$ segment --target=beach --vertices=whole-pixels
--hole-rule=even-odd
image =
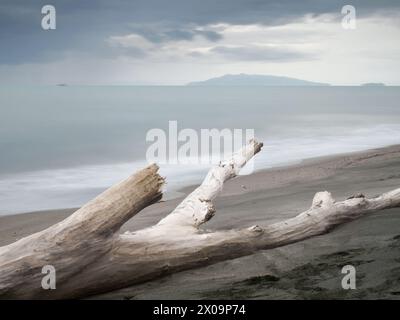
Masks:
[[[206,267],[182,272],[142,284],[94,297],[104,299],[165,299],[204,298],[269,299],[355,298],[376,299],[384,298],[395,299],[400,297],[400,262],[398,256],[400,245],[400,209],[390,209],[349,223],[334,230],[330,233],[277,249],[262,251],[254,255],[223,262]],[[220,196],[215,200],[216,216],[202,227],[211,230],[245,227],[257,224],[261,226],[295,216],[309,207],[315,192],[329,190],[337,201],[360,192],[370,197],[397,188],[400,184],[400,145],[353,153],[309,159],[294,165],[259,171],[247,176],[240,176],[228,182]],[[77,209],[73,208],[4,216],[0,217],[0,245],[5,245],[25,236],[43,229],[65,218]],[[157,203],[145,209],[123,226],[121,232],[140,229],[154,224],[171,211],[183,199],[181,197]],[[343,290],[341,286],[341,267],[349,264],[355,266],[357,271],[357,290]],[[182,189],[182,194],[188,194],[195,186]]]

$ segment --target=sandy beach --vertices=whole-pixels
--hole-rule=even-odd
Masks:
[[[384,214],[374,214],[347,224],[328,234],[281,248],[265,251],[249,256],[198,269],[186,271],[149,282],[98,296],[93,298],[120,299],[178,299],[211,298],[263,299],[362,298],[371,299],[384,298],[393,299],[400,298],[400,260],[398,255],[400,247],[400,209],[392,209]],[[215,202],[217,215],[202,228],[216,230],[250,226],[255,224],[264,225],[294,216],[309,207],[314,194],[319,191],[329,190],[335,199],[341,200],[359,192],[371,196],[400,187],[400,145],[367,151],[307,160],[295,165],[266,170],[247,176],[242,176],[228,182],[222,194]],[[12,215],[0,217],[0,245],[5,245],[27,235],[42,230],[73,213],[77,208]],[[182,198],[159,202],[144,210],[128,222],[121,231],[139,229],[154,224],[172,210]],[[357,289],[345,291],[341,287],[341,268],[348,264],[355,265],[357,272]],[[182,190],[183,195],[189,193],[195,186]]]

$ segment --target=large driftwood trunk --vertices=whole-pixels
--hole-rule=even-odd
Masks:
[[[329,192],[320,192],[315,195],[310,209],[293,218],[267,226],[255,226],[241,229],[212,232],[206,232],[199,229],[200,225],[211,219],[215,212],[212,201],[221,190],[225,181],[236,176],[241,168],[261,149],[262,144],[252,140],[249,144],[233,155],[231,159],[212,168],[201,185],[186,198],[182,202],[173,212],[152,227],[135,232],[119,233],[120,227],[142,209],[160,199],[163,180],[157,173],[158,166],[152,165],[140,171],[126,180],[114,186],[87,204],[63,221],[45,230],[27,237],[7,246],[0,248],[0,298],[77,298],[121,288],[185,269],[208,265],[219,261],[252,254],[257,251],[286,245],[328,232],[336,226],[376,211],[400,206],[400,188],[374,198],[368,199],[361,195],[336,203]],[[54,265],[57,281],[55,290],[44,290],[40,284],[43,276],[41,272],[43,265]]]

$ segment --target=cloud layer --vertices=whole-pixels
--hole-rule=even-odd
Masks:
[[[398,65],[400,27],[399,23],[400,1],[353,1],[357,14],[357,30],[344,30],[341,26],[343,1],[301,0],[297,1],[235,0],[196,0],[96,1],[52,1],[57,11],[57,30],[43,31],[39,25],[42,18],[41,7],[48,3],[43,1],[15,1],[3,0],[0,5],[0,39],[2,46],[0,54],[0,83],[42,83],[67,82],[76,83],[145,84],[149,83],[178,84],[219,75],[223,73],[272,73],[299,77],[311,80],[348,84],[368,80],[378,75],[380,81],[400,84],[400,80],[393,71]],[[350,70],[352,74],[345,76],[338,71]]]

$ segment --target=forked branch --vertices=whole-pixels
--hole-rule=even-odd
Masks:
[[[200,186],[189,195],[166,217],[153,227],[123,234],[118,233],[121,226],[143,208],[160,199],[163,180],[157,173],[158,167],[154,165],[149,166],[126,180],[106,191],[63,221],[47,229],[0,248],[0,297],[9,298],[79,298],[128,286],[178,271],[207,265],[220,261],[252,254],[258,250],[270,249],[286,245],[328,232],[339,225],[377,211],[400,206],[400,188],[373,198],[358,195],[337,203],[327,191],[316,194],[309,209],[293,218],[265,226],[256,226],[240,229],[209,232],[202,231],[198,227],[213,217],[215,210],[212,201],[222,189],[224,182],[236,176],[241,168],[262,148],[262,143],[253,140],[227,160],[212,168]],[[44,290],[41,286],[41,267],[51,264],[57,269],[57,290]]]

